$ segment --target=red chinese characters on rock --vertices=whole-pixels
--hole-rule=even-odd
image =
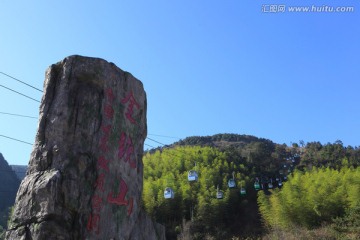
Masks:
[[[100,212],[102,203],[102,198],[100,196],[96,195],[94,195],[92,199],[92,207],[93,211],[98,212]]]
[[[120,180],[119,192],[116,197],[112,197],[114,196],[114,193],[112,192],[109,193],[107,199],[108,202],[113,204],[120,205],[128,205],[128,201],[124,199],[128,191],[128,189],[127,185],[123,179]]]
[[[109,170],[108,166],[109,160],[106,160],[105,157],[101,156],[98,158],[98,168],[105,170],[107,173]]]
[[[115,97],[111,88],[109,88],[105,90],[105,100],[104,113],[106,118],[108,119],[112,119],[114,116],[114,110],[112,106],[112,105],[114,101]]]
[[[114,93],[113,95],[113,90],[111,88],[107,88],[105,91],[105,100],[110,103],[114,103],[113,102],[115,98]]]
[[[125,163],[126,162],[129,162],[129,164],[131,168],[135,168],[137,167],[134,149],[134,146],[131,137],[126,135],[126,133],[122,132],[119,143],[119,150],[118,155],[119,159],[124,158]]]
[[[99,223],[100,219],[100,215],[99,214],[95,214],[94,213],[90,214],[90,215],[88,219],[87,226],[87,230],[90,231],[95,231],[96,234],[99,234],[100,232]]]
[[[113,192],[111,192],[109,193],[107,199],[108,202],[112,204],[118,205],[122,206],[120,205],[128,206],[127,214],[129,217],[132,212],[133,206],[133,201],[134,201],[132,197],[128,200],[125,199],[126,196],[128,191],[128,187],[126,183],[122,178],[120,181],[119,191],[115,197]]]
[[[103,173],[101,173],[97,178],[95,184],[95,189],[99,189],[102,192],[104,192],[105,175],[104,173]]]
[[[128,208],[127,215],[130,216],[132,212],[133,207],[134,199],[131,197],[129,201],[129,207]]]
[[[94,183],[95,190],[99,190],[100,192],[104,192],[105,177],[107,176],[104,174],[109,172],[109,167],[108,165],[110,161],[106,159],[105,155],[109,150],[108,145],[108,141],[111,131],[112,126],[110,124],[106,125],[102,125],[101,128],[102,135],[99,142],[99,146],[101,155],[97,158],[97,168],[102,171],[105,171],[105,173],[100,173],[96,180],[95,185]],[[94,232],[98,235],[100,232],[100,218],[101,220],[100,214],[103,204],[103,200],[101,196],[94,194],[91,200],[91,211],[87,221],[87,230],[90,232]],[[105,89],[105,101],[103,111],[104,111],[105,119],[111,120],[114,116],[114,109],[112,108],[112,104],[115,98],[115,97],[111,88]]]
[[[104,111],[106,118],[111,119],[113,118],[114,114],[114,110],[110,104],[108,104],[104,107]]]
[[[129,217],[132,213],[134,205],[134,198],[130,197],[126,198],[128,191],[128,187],[126,183],[123,179],[120,179],[118,191],[106,194],[105,182],[109,180],[107,177],[110,171],[109,165],[111,161],[108,157],[109,148],[108,144],[110,136],[114,130],[112,124],[115,114],[114,105],[116,98],[112,89],[108,88],[104,91],[105,99],[103,106],[104,121],[101,127],[101,136],[99,142],[99,147],[100,153],[97,162],[97,167],[99,174],[94,184],[95,192],[91,199],[91,211],[88,218],[86,226],[87,230],[96,234],[100,233],[101,210],[104,204],[113,204],[127,207],[127,214]],[[131,137],[124,132],[123,131],[120,135],[118,154],[119,159],[123,159],[125,163],[129,163],[131,168],[137,168],[137,163],[135,155],[134,145]],[[136,120],[134,118],[134,107],[140,110],[140,104],[135,99],[132,91],[130,91],[125,98],[121,100],[121,104],[125,104],[125,117],[132,124],[136,124]]]
[[[126,118],[133,124],[137,123],[133,117],[133,111],[134,105],[138,110],[140,107],[140,106],[136,101],[133,95],[132,91],[130,91],[130,92],[125,98],[121,100],[121,103],[125,104],[128,103],[127,108],[127,110],[125,114]]]
[[[103,135],[100,139],[100,143],[99,147],[101,151],[101,152],[105,153],[109,150],[107,145],[108,139],[110,135],[111,127],[111,125],[101,126],[101,130],[103,134]]]

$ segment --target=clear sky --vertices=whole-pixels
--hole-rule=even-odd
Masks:
[[[219,133],[247,134],[270,139],[277,143],[282,143],[319,141],[324,144],[341,140],[345,145],[360,146],[360,140],[360,4],[359,0],[210,0],[97,1],[91,0],[35,1],[1,0],[0,5],[0,71],[42,89],[46,67],[70,55],[76,54],[102,58],[131,73],[143,82],[148,100],[148,137],[165,144],[171,143],[179,139],[156,136],[169,136],[183,139],[188,136],[204,136]],[[37,119],[23,118],[0,114],[0,134],[33,143],[37,127]],[[0,86],[0,112],[13,113],[38,117],[39,103],[18,95]],[[27,164],[33,146],[0,137],[0,151],[10,164]],[[40,100],[43,94],[0,74],[0,84]],[[348,7],[354,7],[352,12],[329,12],[329,7]],[[292,6],[313,8],[313,12],[290,12]],[[156,147],[158,143],[147,139],[146,144]]]

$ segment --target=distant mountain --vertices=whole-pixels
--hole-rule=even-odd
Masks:
[[[174,143],[173,145],[178,145],[182,146],[187,145],[194,146],[192,145],[205,146],[210,146],[220,148],[226,148],[230,146],[237,147],[243,147],[248,144],[256,142],[260,142],[271,145],[275,144],[270,140],[249,135],[243,135],[226,133],[224,134],[218,134],[211,136],[194,136],[188,137],[184,139]]]
[[[13,205],[14,205],[16,194],[20,184],[20,180],[18,178],[16,174],[5,159],[4,158],[2,154],[0,152],[0,208],[0,225],[5,226],[7,218],[7,217],[3,215],[7,215],[7,209]]]
[[[27,169],[27,165],[10,165],[10,166],[16,174],[19,180],[22,181],[25,177]]]

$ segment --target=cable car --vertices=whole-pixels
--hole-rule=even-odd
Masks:
[[[283,185],[281,179],[278,183],[278,186],[281,187]]]
[[[216,195],[217,199],[223,199],[223,195],[224,195],[223,191],[219,190],[218,186],[217,188],[217,192]]]
[[[261,189],[260,184],[257,180],[254,184],[255,191],[256,190],[260,190]]]
[[[272,180],[272,178],[268,184],[268,188],[271,189],[273,188]]]
[[[188,173],[188,181],[192,182],[193,181],[197,181],[198,179],[198,173],[194,170],[190,170]]]
[[[224,195],[222,191],[218,191],[216,194],[217,199],[223,199],[223,195]]]
[[[241,195],[246,195],[246,189],[241,187],[240,192]]]
[[[230,179],[228,182],[228,186],[229,188],[233,188],[237,185],[236,184],[234,179]]]
[[[175,194],[172,188],[168,187],[166,187],[164,191],[164,198],[167,199],[173,199]]]
[[[236,186],[236,184],[234,176],[234,172],[233,171],[232,176],[233,176],[231,180],[230,178],[228,182],[228,187],[231,188],[237,187]]]

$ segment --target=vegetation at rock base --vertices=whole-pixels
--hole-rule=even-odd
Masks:
[[[360,160],[360,149],[356,147],[344,147],[341,141],[323,145],[318,142],[311,142],[306,144],[302,141],[291,146],[276,144],[269,140],[246,135],[218,134],[213,136],[187,138],[172,145],[148,151],[144,156],[144,178],[143,205],[148,213],[167,227],[167,238],[172,239],[242,239],[249,238],[280,239],[317,239],[321,238],[338,239],[344,238],[355,239],[360,235],[358,222],[360,217],[358,209],[360,196],[359,168]],[[197,182],[189,182],[187,178],[188,171],[194,169],[200,174]],[[165,187],[171,187],[175,193],[174,198],[164,199],[164,191]],[[228,188],[228,181],[234,176],[237,188]],[[254,181],[261,183],[262,190],[258,191],[254,190]],[[217,188],[225,194],[221,200],[216,198]],[[240,195],[241,187],[246,188],[246,195]]]

